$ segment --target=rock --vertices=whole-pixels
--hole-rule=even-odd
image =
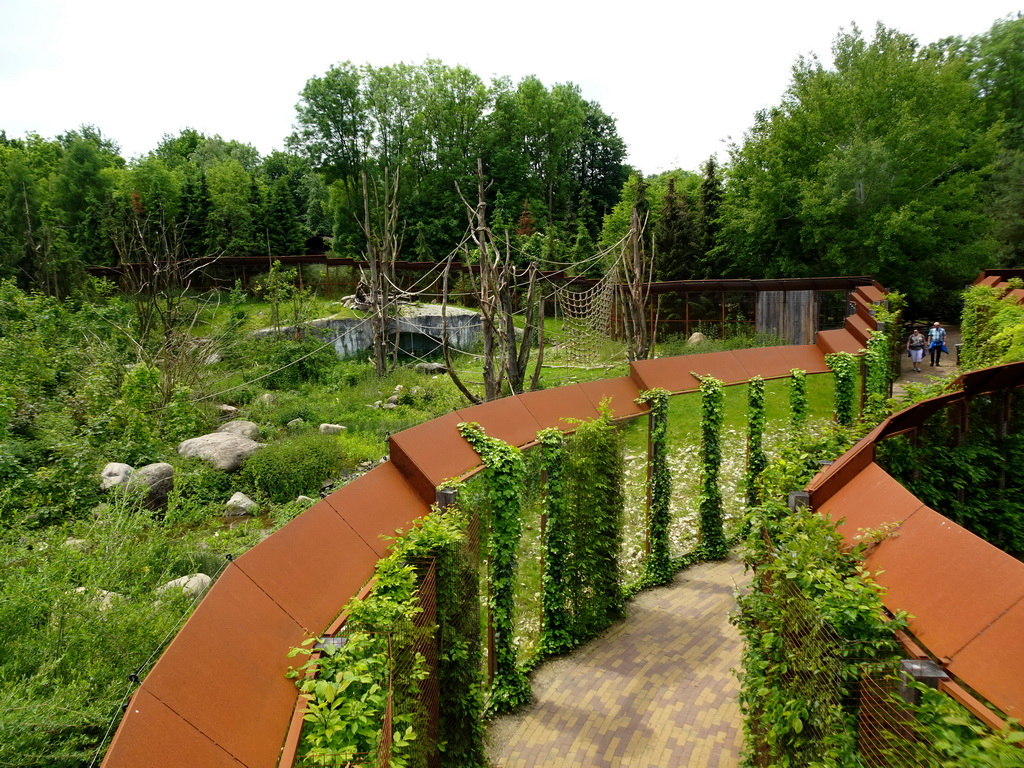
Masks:
[[[700,332],[694,332],[689,338],[686,345],[695,345],[706,342],[707,340],[704,334]]]
[[[397,394],[401,393],[404,389],[404,385],[400,384],[399,384],[395,386],[394,390],[393,390],[395,394]]]
[[[263,446],[259,443],[240,435],[217,432],[184,441],[178,446],[178,453],[185,457],[198,457],[206,461],[214,467],[223,471],[236,471],[245,459]]]
[[[226,516],[241,516],[258,512],[258,505],[251,498],[240,492],[236,492],[228,501],[226,505]]]
[[[295,418],[286,423],[287,428],[292,429],[296,429],[300,427],[304,424],[304,420],[301,418]]]
[[[269,406],[273,404],[275,400],[274,395],[270,393],[264,393],[256,398],[256,402],[260,404],[265,406]]]
[[[101,489],[106,490],[126,483],[134,470],[131,466],[123,463],[112,462],[107,464],[102,471],[101,476]]]
[[[204,360],[204,365],[215,365],[221,362],[222,358],[219,353],[214,352],[208,355]]]
[[[300,495],[295,499],[295,503],[301,503],[307,505],[315,503],[314,499],[305,495]]]
[[[415,370],[420,373],[427,375],[441,374],[445,374],[448,372],[446,366],[441,363],[420,363],[415,366]]]
[[[179,589],[189,597],[197,597],[206,591],[212,583],[212,578],[206,574],[200,573],[196,573],[177,578],[167,582],[156,589],[157,594],[162,594],[172,589]]]
[[[399,402],[399,398],[397,395],[393,395],[388,398],[387,403],[393,405],[397,405]]]
[[[118,593],[98,588],[90,588],[81,586],[74,589],[72,593],[87,595],[90,599],[102,612],[110,609],[114,601],[123,599],[123,595]]]
[[[373,403],[371,407],[377,409],[381,408],[383,401],[379,400]]]
[[[319,432],[322,434],[337,434],[346,431],[347,427],[343,425],[326,423],[319,424]]]
[[[239,410],[237,407],[226,404],[219,404],[215,407],[218,414],[222,419],[230,419],[235,417]]]
[[[251,440],[255,440],[259,437],[260,429],[256,423],[250,421],[238,419],[225,423],[218,428],[215,432],[240,435]]]
[[[64,546],[69,549],[80,552],[86,552],[90,549],[89,542],[85,539],[69,538],[64,541]]]
[[[160,509],[166,506],[168,494],[173,489],[174,481],[174,467],[165,461],[144,466],[136,470],[131,476],[126,487],[133,489],[137,489],[146,494],[145,504],[148,509]]]
[[[396,403],[395,403],[388,402],[383,404],[379,407],[382,409],[388,409],[388,410],[397,408],[398,407]]]

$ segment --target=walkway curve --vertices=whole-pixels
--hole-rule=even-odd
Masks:
[[[643,592],[629,603],[626,618],[569,656],[547,662],[532,675],[535,703],[522,711],[496,719],[489,730],[489,757],[495,768],[525,768],[586,766],[590,768],[662,768],[666,766],[737,767],[742,743],[742,720],[736,700],[740,689],[732,669],[739,667],[743,640],[727,618],[735,606],[734,589],[747,580],[741,564],[732,560],[696,565],[677,575],[672,585]]]

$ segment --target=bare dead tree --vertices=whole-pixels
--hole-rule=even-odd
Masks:
[[[647,254],[644,245],[644,237],[648,216],[641,216],[635,205],[632,211],[629,234],[623,243],[622,251],[616,267],[619,286],[618,294],[623,306],[623,315],[628,361],[648,359],[653,345],[652,333],[645,315],[653,273],[654,259]]]
[[[395,173],[393,179],[385,167],[383,183],[373,189],[373,213],[371,217],[371,201],[366,172],[362,173],[364,215],[361,227],[366,238],[366,255],[369,273],[366,302],[369,307],[372,330],[375,369],[378,376],[383,376],[397,363],[398,345],[398,296],[395,287],[395,263],[400,253],[402,236],[399,223],[398,208],[399,174]]]
[[[487,207],[486,196],[491,184],[485,184],[481,159],[477,160],[477,203],[473,204],[458,190],[466,207],[470,233],[469,243],[475,246],[478,258],[477,282],[474,289],[479,299],[483,342],[483,399],[471,392],[455,373],[447,337],[446,309],[448,280],[451,263],[450,258],[444,274],[444,301],[442,309],[442,346],[447,367],[458,388],[474,403],[501,398],[505,386],[513,394],[523,392],[530,365],[530,353],[543,325],[543,304],[538,286],[539,273],[535,262],[520,270],[513,264],[508,233],[500,245],[487,223]],[[542,350],[536,361],[530,385],[533,390],[538,387]],[[521,302],[524,321],[521,335],[514,322]],[[467,244],[466,263],[470,262]]]

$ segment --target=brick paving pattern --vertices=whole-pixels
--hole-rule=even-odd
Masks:
[[[740,665],[741,639],[727,617],[734,608],[733,588],[747,579],[738,561],[701,564],[678,574],[674,584],[642,593],[629,603],[627,617],[591,643],[567,657],[548,662],[533,674],[534,704],[517,713],[497,719],[489,729],[489,756],[495,768],[531,768],[539,766],[613,768],[663,768],[667,766],[736,766],[742,743],[741,717],[736,700],[739,687],[732,670]]]

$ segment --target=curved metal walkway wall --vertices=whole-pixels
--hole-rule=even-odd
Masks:
[[[289,666],[287,650],[330,625],[346,602],[371,578],[376,560],[387,552],[380,536],[392,534],[428,512],[438,483],[477,470],[480,459],[459,434],[455,426],[462,421],[477,421],[492,435],[520,447],[532,444],[541,428],[570,429],[563,418],[596,418],[600,401],[609,398],[615,419],[634,418],[648,411],[634,402],[640,391],[660,387],[674,393],[695,392],[699,384],[693,373],[715,376],[728,385],[744,383],[752,377],[781,378],[797,367],[811,373],[827,373],[824,354],[837,351],[859,352],[876,326],[872,307],[885,298],[877,286],[861,286],[852,297],[855,310],[841,330],[819,332],[816,345],[754,349],[636,362],[630,376],[533,392],[463,409],[394,435],[389,443],[391,460],[328,496],[228,566],[134,693],[102,765],[112,768],[277,766],[297,698],[296,686],[284,676]]]
[[[885,590],[882,601],[890,611],[904,610],[910,614],[909,629],[951,675],[956,676],[1010,717],[1020,719],[1024,716],[1024,645],[1024,564],[922,503],[875,462],[875,446],[884,439],[916,430],[931,416],[947,409],[959,409],[976,396],[1024,387],[1024,363],[1015,363],[968,373],[959,378],[960,390],[927,400],[891,416],[814,479],[808,487],[811,508],[835,520],[847,546],[854,546],[858,532],[895,524],[897,530],[868,551],[864,565]],[[948,692],[995,726],[1001,725],[953,682],[944,684]]]

